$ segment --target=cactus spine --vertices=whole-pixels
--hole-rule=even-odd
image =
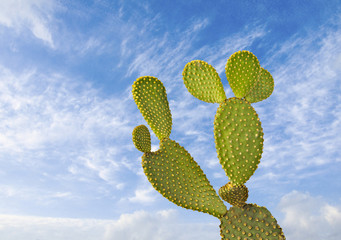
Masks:
[[[150,134],[148,128],[143,125],[137,126],[133,131],[133,141],[137,149],[143,152],[142,161],[144,172],[154,188],[166,198],[172,202],[182,207],[210,214],[221,219],[220,230],[222,240],[235,239],[286,239],[276,220],[266,208],[253,204],[247,204],[248,190],[245,184],[254,173],[260,162],[263,150],[263,132],[259,118],[251,103],[262,101],[270,96],[274,88],[274,81],[270,73],[260,66],[257,57],[248,51],[240,51],[233,54],[227,61],[225,69],[227,79],[235,97],[227,99],[220,77],[214,67],[201,60],[195,60],[187,63],[182,73],[185,86],[192,95],[200,100],[210,103],[220,103],[214,121],[214,133],[217,156],[226,174],[230,181],[219,189],[219,196],[233,206],[228,210],[215,191],[200,167],[186,150],[176,142],[169,138],[172,126],[172,118],[165,89],[161,81],[154,77],[148,76],[138,78],[133,85],[133,97],[141,113],[153,131],[160,141],[160,148],[155,152],[150,151]]]

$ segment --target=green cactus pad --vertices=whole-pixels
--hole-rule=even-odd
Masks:
[[[220,233],[222,240],[241,239],[257,239],[280,240],[285,240],[285,237],[281,228],[278,224],[276,220],[266,208],[258,206],[255,204],[246,204],[243,208],[235,207],[231,207],[225,216],[221,220],[220,229]]]
[[[214,135],[218,157],[223,168],[232,183],[237,185],[244,184],[253,174],[257,168],[262,154],[263,146],[263,133],[261,123],[255,110],[247,101],[236,98],[230,98],[221,103],[217,111],[214,122]]]
[[[133,142],[135,146],[139,151],[144,152],[150,152],[151,150],[151,138],[150,133],[148,129],[145,125],[140,125],[136,127],[135,127],[132,133],[132,136]]]
[[[145,153],[142,157],[142,165],[145,173],[148,179],[156,190],[162,194],[166,198],[172,202],[184,208],[195,210],[202,212],[207,213],[219,218],[223,216],[227,211],[226,207],[213,188],[200,167],[186,150],[174,141],[166,138],[160,142],[160,148],[157,152]]]
[[[246,201],[248,197],[248,191],[247,187],[244,184],[240,185],[236,185],[231,182],[228,183],[219,189],[219,194],[222,199],[226,201],[233,206],[242,207],[244,206]]]
[[[258,60],[256,56],[251,53],[251,52],[243,50],[244,51],[239,51],[231,55],[227,62],[225,69],[226,71],[226,76],[232,90],[236,97],[241,98],[245,97],[250,91],[258,80],[260,69],[260,65]]]
[[[195,60],[186,64],[182,74],[183,76],[184,83],[188,90],[192,95],[200,100],[211,103],[219,103],[223,102],[226,98],[224,89],[222,83],[218,74],[216,70],[212,66],[205,62],[200,60]]]
[[[167,97],[166,91],[161,81],[154,77],[149,76],[145,76],[137,79],[134,83],[132,87],[132,92],[134,100],[137,106],[144,118],[147,122],[159,140],[161,140],[170,136],[172,125],[172,118]]]
[[[274,80],[270,73],[265,69],[261,68],[259,79],[255,85],[245,98],[248,101],[252,103],[258,102],[263,100],[269,97],[272,93],[274,89]]]

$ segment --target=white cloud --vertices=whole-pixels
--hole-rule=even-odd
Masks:
[[[325,218],[331,226],[336,227],[334,226],[339,226],[341,222],[341,208],[339,207],[337,207],[326,204],[323,208],[322,211],[323,211],[325,215],[324,216]]]
[[[59,240],[63,239],[68,240],[78,239],[91,240],[97,239],[104,240],[104,234],[106,227],[113,223],[108,220],[84,219],[51,218],[44,217],[24,216],[4,215],[0,215],[0,233],[2,240],[11,240],[24,239],[31,240],[44,239]]]
[[[305,193],[294,191],[282,197],[279,206],[281,210],[284,214],[284,218],[280,224],[288,240],[302,239],[319,240],[325,239],[332,240],[337,240],[341,238],[341,231],[340,227],[341,223],[341,206],[334,206],[328,203],[321,197],[316,197],[312,196],[308,193]]]
[[[52,10],[56,7],[55,3],[51,0],[2,0],[0,3],[0,24],[13,29],[17,32],[26,31],[24,30],[29,29],[35,37],[47,43],[50,47],[54,47],[53,40],[49,25],[51,17]]]
[[[166,240],[177,239],[181,240],[190,239],[206,240],[211,239],[219,239],[219,221],[217,220],[213,223],[187,223],[183,220],[181,220],[179,215],[173,210],[163,210],[165,211],[160,211],[155,214],[148,213],[144,211],[136,212],[132,214],[123,214],[120,218],[106,233],[106,239],[114,239],[121,240],[125,239],[130,240],[136,239],[147,240]]]
[[[125,175],[129,173],[134,175],[141,168],[136,159],[140,152],[132,152],[131,132],[134,127],[131,116],[135,110],[129,95],[125,92],[123,97],[102,98],[99,92],[86,83],[78,83],[65,76],[57,74],[45,74],[30,70],[15,73],[10,70],[0,66],[0,164],[3,172],[0,176],[4,188],[0,193],[4,196],[7,202],[15,202],[15,206],[25,211],[25,206],[28,202],[36,204],[49,200],[54,202],[58,199],[74,200],[85,194],[80,186],[86,183],[94,192],[87,192],[92,199],[103,195],[113,197],[115,191],[122,191],[129,180]],[[15,180],[20,173],[23,182],[19,183]],[[5,209],[6,204],[2,203],[1,208]]]
[[[147,204],[154,202],[156,199],[155,195],[156,191],[149,183],[148,186],[148,187],[144,189],[136,189],[135,192],[135,196],[131,197],[128,198],[129,201],[134,203],[138,202],[139,203],[149,203]]]
[[[8,240],[25,239],[30,240],[43,239],[47,238],[53,240],[65,239],[106,240],[132,240],[138,238],[142,240],[160,240],[180,239],[178,240],[193,239],[203,240],[212,239],[219,239],[219,220],[212,217],[210,221],[201,222],[195,221],[190,223],[179,215],[176,210],[162,210],[157,212],[138,211],[127,214],[122,214],[117,220],[56,218],[45,217],[5,215],[0,215],[0,234],[3,240]],[[322,197],[314,197],[307,193],[294,191],[282,197],[279,206],[284,215],[284,219],[277,219],[283,230],[288,240],[303,239],[319,240],[323,239],[334,240],[338,240],[341,236],[341,231],[339,227],[341,223],[341,207],[327,203]]]
[[[181,240],[190,239],[206,240],[211,239],[219,239],[219,232],[218,221],[211,223],[188,223],[180,219],[176,211],[172,210],[164,210],[153,213],[144,211],[139,211],[129,214],[123,214],[116,220],[84,219],[58,218],[54,218],[27,216],[0,215],[0,234],[2,240],[12,240],[23,239],[30,240],[43,239],[58,240],[62,239],[69,240],[79,239],[90,240],[132,240],[136,239],[147,240],[166,240],[177,239]]]

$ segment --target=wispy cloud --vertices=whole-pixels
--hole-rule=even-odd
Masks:
[[[54,47],[53,37],[50,28],[50,21],[53,11],[57,6],[54,1],[50,0],[46,1],[40,0],[29,0],[25,1],[17,0],[4,0],[0,2],[0,24],[9,28],[13,28],[17,32],[23,32],[28,28],[34,36],[39,39],[43,41],[51,47]]]
[[[130,153],[132,148],[131,133],[134,126],[131,120],[131,112],[136,111],[131,104],[130,94],[126,93],[121,97],[104,98],[89,84],[72,81],[69,77],[58,74],[45,74],[30,70],[18,73],[0,66],[0,120],[1,124],[0,151],[2,171],[1,176],[2,182],[7,188],[7,200],[14,199],[35,202],[36,196],[42,199],[77,198],[77,194],[86,194],[78,187],[84,184],[99,187],[92,190],[101,195],[113,195],[112,191],[121,191],[126,184],[127,178],[123,176],[128,173],[136,174],[140,166],[136,160],[138,154]],[[31,186],[26,186],[26,195],[17,195],[18,191],[9,191],[24,188],[25,184],[15,179],[11,172],[15,172]],[[60,187],[59,182],[64,182],[66,187]],[[73,192],[71,197],[69,191]]]
[[[340,74],[341,65],[337,61],[341,55],[340,41],[341,37],[340,31],[335,31],[329,28],[321,28],[320,34],[312,33],[306,37],[296,37],[285,43],[269,61],[269,65],[279,60],[276,59],[287,55],[287,60],[279,65],[274,65],[272,73],[276,83],[274,94],[269,100],[271,106],[264,110],[262,105],[259,109],[263,125],[268,133],[266,137],[265,152],[266,160],[262,165],[271,167],[275,165],[286,168],[291,164],[290,171],[303,169],[307,167],[323,165],[341,160],[339,150],[341,139],[338,133],[340,129],[340,91]],[[275,158],[269,156],[277,156]]]
[[[163,79],[162,81],[167,82],[172,88],[178,85],[182,78],[181,73],[186,63],[191,60],[200,59],[207,61],[217,69],[218,73],[222,73],[227,59],[232,53],[241,49],[248,49],[254,41],[265,35],[264,25],[254,26],[247,26],[240,32],[224,38],[209,45],[199,45],[197,49],[193,49],[192,45],[196,44],[197,39],[209,24],[210,19],[195,19],[190,23],[180,28],[173,32],[166,32],[161,35],[157,35],[152,37],[148,34],[139,37],[143,38],[138,42],[134,41],[139,34],[131,30],[122,43],[121,49],[126,53],[126,49],[135,49],[134,56],[130,61],[127,76],[135,74],[139,76],[146,75],[154,75]],[[128,55],[121,57],[130,57]],[[173,39],[179,39],[176,41]]]

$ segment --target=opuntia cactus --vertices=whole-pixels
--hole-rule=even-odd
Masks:
[[[216,70],[206,62],[199,60],[195,60],[187,63],[183,71],[183,77],[184,83],[190,93],[200,100],[211,103],[220,103],[214,121],[214,136],[218,159],[230,181],[219,189],[219,196],[233,206],[228,210],[215,191],[200,167],[186,150],[176,142],[169,138],[172,127],[172,118],[165,89],[161,81],[154,77],[148,76],[138,78],[133,85],[133,97],[144,118],[160,141],[160,148],[155,152],[151,152],[150,134],[148,128],[143,125],[137,126],[133,132],[133,141],[137,149],[143,152],[142,163],[144,172],[154,188],[166,198],[172,202],[182,207],[210,214],[221,220],[220,229],[221,240],[236,239],[285,239],[283,232],[276,220],[266,208],[246,203],[248,196],[248,190],[245,184],[254,173],[260,162],[263,150],[263,132],[259,118],[251,103],[262,101],[270,96],[274,88],[274,81],[270,73],[261,67],[256,56],[248,51],[239,51],[230,56],[226,65],[226,76],[235,97],[227,99],[221,80]]]
[[[222,186],[219,190],[219,194],[221,198],[233,206],[242,207],[246,204],[247,203],[245,203],[248,197],[248,190],[246,186],[244,184],[240,185],[236,185],[231,182],[228,182],[226,185]]]

